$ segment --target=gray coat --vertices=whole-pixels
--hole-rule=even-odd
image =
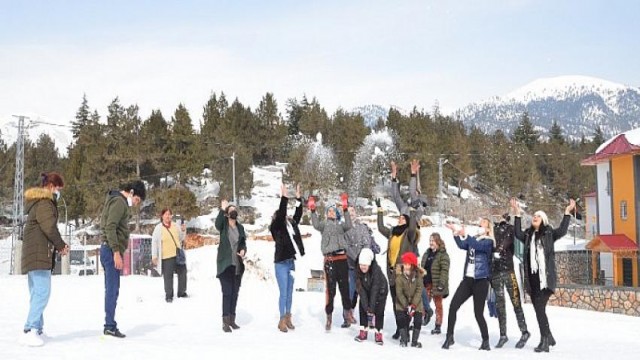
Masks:
[[[360,251],[364,248],[370,248],[373,238],[372,230],[365,224],[355,221],[352,228],[345,233],[345,242],[349,265],[351,269],[355,268]]]
[[[330,220],[320,221],[316,212],[312,211],[311,217],[313,226],[316,230],[320,231],[322,235],[321,244],[321,251],[323,255],[328,255],[337,251],[346,250],[345,237],[345,233],[352,228],[352,224],[349,213],[345,212],[344,216],[346,221],[342,224],[335,220]]]
[[[410,215],[410,207],[413,206],[416,210],[415,215],[417,220],[421,219],[421,218],[425,213],[425,209],[422,205],[422,201],[419,196],[417,190],[417,176],[411,176],[409,184],[409,196],[410,194],[409,202],[405,202],[402,198],[400,192],[400,187],[399,182],[395,179],[392,180],[391,187],[391,197],[395,204],[401,214],[406,215]]]

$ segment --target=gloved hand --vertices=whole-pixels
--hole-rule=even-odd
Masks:
[[[375,203],[378,208],[381,208],[381,202],[380,198],[376,198]]]
[[[408,306],[407,306],[406,310],[408,315],[412,318],[415,313],[416,309],[416,306],[412,304]]]
[[[308,207],[310,211],[314,212],[316,210],[315,197],[313,196],[309,196],[307,203],[307,207]]]
[[[374,316],[375,316],[373,312],[369,311],[367,311],[367,319],[368,327],[370,328],[374,328]]]
[[[346,192],[341,194],[341,201],[343,210],[346,211],[348,208],[348,195]]]

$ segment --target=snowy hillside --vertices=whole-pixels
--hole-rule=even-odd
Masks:
[[[48,134],[54,141],[59,154],[63,155],[67,153],[67,148],[73,140],[70,126],[70,122],[56,121],[35,114],[25,113],[21,113],[29,118],[25,123],[26,132],[29,140],[35,144],[41,134]],[[4,114],[0,116],[0,132],[2,140],[9,146],[15,143],[17,136],[17,131],[18,119],[10,114]]]
[[[508,133],[514,130],[526,111],[533,124],[544,133],[548,131],[555,119],[566,134],[578,140],[582,135],[591,137],[596,126],[600,126],[606,138],[633,128],[640,126],[640,88],[624,85],[601,79],[584,76],[562,76],[536,80],[504,96],[474,103],[456,111],[453,116],[469,126],[474,125],[487,132],[492,132],[500,128]]]

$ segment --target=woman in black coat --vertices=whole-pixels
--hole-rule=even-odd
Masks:
[[[302,216],[302,204],[299,184],[296,190],[296,209],[292,219],[287,217],[287,205],[288,201],[286,185],[281,184],[281,195],[279,208],[273,215],[269,229],[275,243],[275,251],[274,258],[276,279],[278,284],[280,294],[279,299],[280,320],[278,324],[278,329],[283,332],[295,329],[291,317],[292,298],[294,283],[294,279],[292,273],[295,269],[295,259],[296,252],[293,242],[294,240],[301,257],[305,254],[303,243],[298,225]]]
[[[547,216],[542,210],[534,213],[531,226],[523,232],[521,228],[520,206],[514,197],[511,202],[511,209],[515,212],[514,229],[516,238],[524,243],[524,286],[526,291],[530,296],[533,303],[541,335],[541,342],[534,350],[538,352],[549,352],[549,346],[554,346],[556,342],[551,333],[545,307],[550,297],[554,292],[556,287],[556,275],[554,242],[567,234],[571,213],[575,207],[575,202],[572,198],[565,210],[564,216],[560,225],[557,229],[553,229],[549,223]]]
[[[358,266],[356,269],[356,287],[360,300],[360,322],[361,328],[358,336],[354,339],[359,342],[367,340],[367,328],[375,328],[375,342],[379,345],[383,345],[382,330],[384,322],[384,312],[388,291],[388,283],[383,271],[377,263],[373,251],[368,248],[363,248],[360,252],[358,259]]]

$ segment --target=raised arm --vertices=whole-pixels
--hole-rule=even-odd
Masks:
[[[311,214],[312,225],[316,230],[321,232],[324,231],[325,223],[324,221],[320,221],[316,212],[317,211],[312,211]]]
[[[571,212],[575,209],[576,204],[574,200],[570,199],[569,205],[566,207],[564,216],[558,228],[553,230],[553,240],[555,241],[561,238],[566,235],[570,221],[571,216]]]
[[[510,201],[511,209],[514,215],[514,237],[519,240],[519,241],[524,242],[525,237],[525,233],[522,231],[521,224],[521,211],[517,201],[514,197]]]
[[[384,225],[383,216],[383,211],[380,202],[380,198],[376,199],[377,211],[377,220],[378,230],[381,234],[387,238],[389,238],[391,234],[391,230]]]
[[[293,221],[297,224],[299,224],[302,217],[302,201],[301,194],[300,185],[299,183],[296,187],[296,206],[293,218]]]
[[[399,183],[397,179],[397,165],[392,160],[391,165],[391,175],[392,179],[391,183],[390,194],[392,200],[395,204],[398,210],[401,214],[406,212],[407,208],[407,204],[402,198],[400,194]]]

